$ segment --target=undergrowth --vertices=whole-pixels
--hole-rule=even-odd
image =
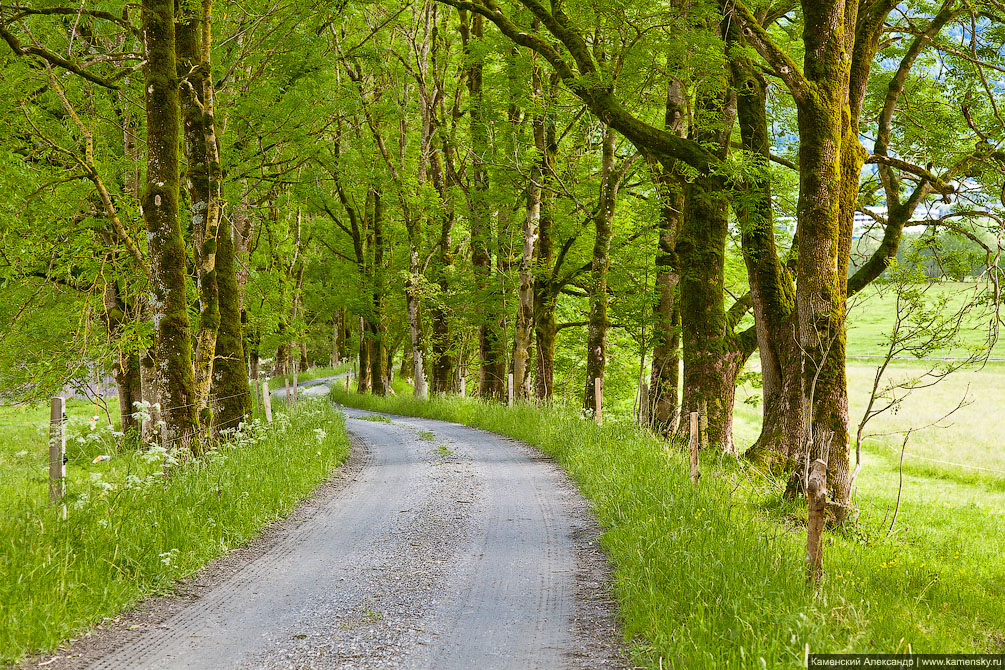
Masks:
[[[203,459],[172,467],[166,480],[162,474],[162,459],[176,457],[157,449],[116,458],[101,465],[118,463],[127,470],[92,471],[88,478],[72,480],[65,521],[59,508],[43,506],[5,513],[0,519],[0,604],[0,664],[12,663],[30,653],[49,650],[76,633],[125,608],[146,595],[170,588],[175,580],[191,574],[212,559],[256,536],[266,524],[289,513],[299,501],[308,496],[349,455],[342,414],[322,399],[277,410],[271,427],[256,419],[235,431]]]
[[[779,496],[775,483],[750,476],[732,457],[702,460],[703,477],[697,490],[691,485],[682,455],[668,449],[663,441],[627,422],[606,422],[602,427],[581,418],[577,412],[519,404],[513,408],[450,396],[417,401],[402,387],[394,398],[348,393],[337,386],[331,397],[344,404],[377,411],[455,421],[523,440],[555,458],[592,502],[615,572],[615,585],[623,630],[634,660],[654,668],[805,667],[806,652],[1000,652],[1005,625],[999,585],[1005,577],[1001,566],[964,561],[965,540],[949,552],[914,532],[911,537],[886,539],[869,525],[828,534],[825,543],[825,580],[818,590],[808,588],[804,582],[805,529],[799,506],[768,504]]]

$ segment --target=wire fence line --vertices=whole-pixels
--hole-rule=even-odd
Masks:
[[[29,505],[12,511],[8,510],[0,512],[0,520],[8,520],[33,514],[37,514],[51,510],[58,510],[63,505],[67,505],[66,501],[59,501],[55,504],[42,502]],[[0,479],[17,473],[32,470],[43,470],[49,467],[48,462],[15,470],[0,472]],[[222,428],[237,425],[248,420],[249,417],[243,415],[229,420],[219,425],[218,428]],[[180,436],[167,441],[160,446],[168,448],[185,440],[189,440],[192,436]],[[95,462],[92,457],[79,457],[77,458],[64,458],[63,464],[87,462]],[[195,471],[209,473],[204,469],[198,469]],[[190,462],[191,464],[202,463],[197,460]],[[185,467],[189,464],[184,464],[185,469],[190,471],[192,469]],[[158,474],[157,470],[152,474]]]
[[[922,460],[941,464],[982,471],[1003,475],[1005,475],[1005,471],[986,467],[960,463],[931,458],[904,451],[904,455],[910,457]],[[886,447],[895,453],[900,454],[901,450],[886,444]]]
[[[46,427],[51,424],[51,420],[46,419],[27,422],[23,422],[6,424],[0,424],[0,429],[23,427]],[[210,396],[210,402],[218,402],[234,398],[245,395],[254,395],[250,390],[224,396]],[[201,404],[197,402],[156,410],[162,412],[166,412],[196,406]]]

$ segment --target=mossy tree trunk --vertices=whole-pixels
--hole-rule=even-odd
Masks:
[[[898,3],[889,0],[863,5],[863,14],[859,16],[859,3],[853,0],[802,0],[804,54],[802,71],[772,40],[743,3],[734,3],[731,16],[741,24],[743,35],[779,75],[793,96],[797,109],[800,150],[799,157],[800,189],[797,213],[796,311],[798,316],[802,379],[801,402],[806,446],[802,457],[812,460],[821,456],[822,436],[834,435],[829,444],[827,486],[836,501],[847,504],[849,497],[849,466],[848,403],[845,364],[847,273],[860,175],[867,153],[859,141],[859,121],[870,69],[887,16]]]
[[[252,404],[247,363],[245,355],[240,292],[235,269],[234,240],[229,219],[222,216],[218,232],[219,242],[216,261],[219,289],[220,323],[216,344],[216,359],[213,369],[212,395],[215,399],[214,431],[236,428],[252,412]]]
[[[707,178],[700,177],[686,187],[684,223],[676,246],[681,268],[680,301],[683,335],[683,389],[681,397],[681,416],[707,407],[707,438],[710,445],[721,451],[732,451],[732,419],[735,384],[740,367],[745,359],[733,334],[724,305],[724,258],[728,227],[728,195],[718,184]]]
[[[387,394],[385,371],[387,366],[386,333],[383,319],[384,281],[384,253],[385,237],[383,227],[383,201],[379,190],[374,190],[372,197],[373,207],[371,219],[373,246],[372,283],[372,300],[368,323],[370,351],[369,355],[371,386],[371,393],[382,396]],[[413,349],[413,357],[419,355],[417,351]]]
[[[135,410],[133,403],[143,401],[142,390],[140,356],[129,344],[119,342],[116,360],[113,369],[118,395],[122,432],[137,432],[140,428],[138,421],[134,417]],[[128,308],[116,281],[109,280],[103,293],[103,317],[110,340],[119,339],[128,314]]]
[[[600,191],[594,221],[595,234],[591,265],[589,300],[589,318],[587,338],[586,379],[583,407],[588,411],[595,410],[595,379],[604,379],[606,363],[606,337],[608,326],[608,315],[607,277],[610,264],[610,245],[615,208],[621,173],[615,170],[615,149],[616,133],[611,127],[605,127],[603,137]]]
[[[535,252],[533,289],[535,354],[534,379],[535,396],[538,401],[551,401],[554,389],[554,352],[557,329],[555,313],[559,288],[554,271],[554,251],[553,228],[554,196],[551,188],[558,151],[558,135],[554,110],[557,92],[557,84],[553,77],[547,79],[539,72],[542,90],[541,97],[533,122],[535,148],[538,152],[539,168],[543,187],[540,196],[537,238]]]
[[[146,55],[144,91],[147,120],[147,161],[146,182],[142,200],[151,264],[151,310],[156,332],[156,373],[165,430],[164,438],[167,442],[199,452],[197,400],[194,383],[186,285],[186,249],[179,222],[179,158],[178,151],[180,128],[175,42],[175,23],[174,0],[143,0],[143,27]]]
[[[649,162],[653,169],[660,199],[659,234],[655,253],[656,293],[653,308],[654,325],[652,342],[653,346],[650,380],[650,395],[649,420],[654,429],[665,435],[673,434],[676,429],[679,399],[680,359],[680,340],[681,326],[678,287],[680,280],[680,265],[676,249],[678,237],[684,223],[685,181],[676,160],[650,158]],[[665,129],[675,135],[682,135],[686,129],[688,114],[688,98],[681,82],[675,79],[668,84],[664,120]]]
[[[191,214],[191,229],[199,291],[200,313],[194,364],[194,378],[201,423],[207,430],[213,420],[210,399],[216,343],[220,322],[219,283],[216,265],[222,182],[214,112],[214,92],[210,57],[212,44],[211,23],[212,0],[203,0],[195,4],[182,3],[176,27],[176,47],[178,78],[181,83],[179,100],[183,126],[183,144],[186,161],[185,181],[189,195]]]
[[[751,175],[744,184],[745,192],[733,201],[740,230],[742,251],[749,283],[761,366],[763,402],[762,427],[758,440],[746,451],[746,457],[776,472],[788,472],[796,463],[803,444],[803,428],[801,412],[800,353],[796,336],[798,326],[795,305],[795,286],[791,272],[780,261],[775,241],[770,180],[767,173],[770,150],[766,110],[767,82],[749,60],[738,56],[731,60],[733,86],[737,96],[737,117],[743,149],[761,160],[760,168],[765,173]],[[742,42],[738,29],[734,26],[729,37],[731,44]]]
[[[454,255],[452,247],[452,230],[456,219],[454,197],[448,187],[445,166],[455,152],[449,133],[444,132],[445,122],[437,112],[446,88],[444,80],[448,73],[443,35],[447,34],[447,23],[451,14],[447,11],[439,12],[437,4],[430,6],[432,28],[430,35],[428,76],[426,86],[427,106],[430,124],[427,155],[428,177],[440,201],[441,208],[432,219],[438,234],[432,276],[443,299],[450,294]],[[431,390],[436,393],[448,393],[456,390],[456,336],[451,323],[451,313],[444,299],[433,301],[428,311],[431,327],[430,350]]]
[[[456,337],[450,324],[450,312],[444,300],[438,300],[433,303],[428,311],[432,330],[431,345],[431,390],[435,393],[447,393],[455,390],[456,365],[455,358]],[[439,214],[439,233],[436,250],[436,262],[432,274],[442,297],[449,295],[451,288],[451,276],[454,260],[451,236],[455,217],[452,195],[448,192],[441,162],[441,152],[433,148],[430,152],[430,172],[433,183],[444,209]]]

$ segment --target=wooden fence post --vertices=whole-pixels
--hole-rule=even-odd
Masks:
[[[594,380],[594,401],[595,419],[598,424],[602,424],[602,407],[603,401],[602,397],[603,389],[603,381],[601,377],[596,377]]]
[[[263,390],[262,395],[265,415],[268,423],[272,423],[273,419],[271,403],[271,396],[268,384],[268,379],[266,379],[263,384]]]
[[[807,583],[817,583],[822,579],[823,571],[823,533],[826,511],[826,479],[827,463],[823,460],[818,458],[811,463],[807,486],[808,507],[809,511],[807,533]]]
[[[288,376],[284,375],[285,389],[285,399],[288,403],[291,399],[291,393],[289,380]]]
[[[512,407],[514,402],[514,377],[513,373],[509,373],[507,383],[508,405],[510,407]]]
[[[466,377],[461,375],[460,384],[460,395],[463,399],[466,397]]]
[[[690,412],[690,433],[689,450],[690,472],[693,483],[697,487],[700,477],[698,456],[700,443],[699,430],[699,412]]]
[[[65,481],[66,471],[64,459],[65,455],[65,399],[61,397],[52,397],[51,402],[49,448],[49,501],[54,504],[61,500],[65,494]]]

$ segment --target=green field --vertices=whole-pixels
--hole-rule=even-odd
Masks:
[[[342,415],[325,401],[310,401],[293,407],[277,402],[273,425],[256,418],[200,459],[172,465],[164,477],[163,451],[124,442],[102,422],[93,430],[87,418],[93,406],[77,402],[68,403],[69,426],[65,511],[47,504],[47,408],[0,408],[0,480],[5,494],[0,502],[0,595],[4,616],[0,618],[0,665],[16,661],[31,652],[49,650],[149,594],[170,587],[173,581],[192,573],[212,559],[256,536],[267,523],[285,515],[330,475],[349,453]],[[112,458],[93,463],[98,454]]]
[[[1005,360],[1005,342],[991,337],[989,326],[995,319],[987,303],[990,289],[982,283],[943,282],[931,286],[925,293],[925,304],[934,307],[942,297],[946,301],[943,309],[939,310],[942,315],[947,317],[962,309],[966,312],[962,325],[959,341],[955,346],[938,347],[932,352],[931,357],[966,357],[968,346],[988,350],[988,345],[993,342],[989,352],[990,358]],[[897,315],[897,301],[893,286],[873,283],[850,301],[848,320],[847,353],[850,359],[879,357],[883,355]]]

